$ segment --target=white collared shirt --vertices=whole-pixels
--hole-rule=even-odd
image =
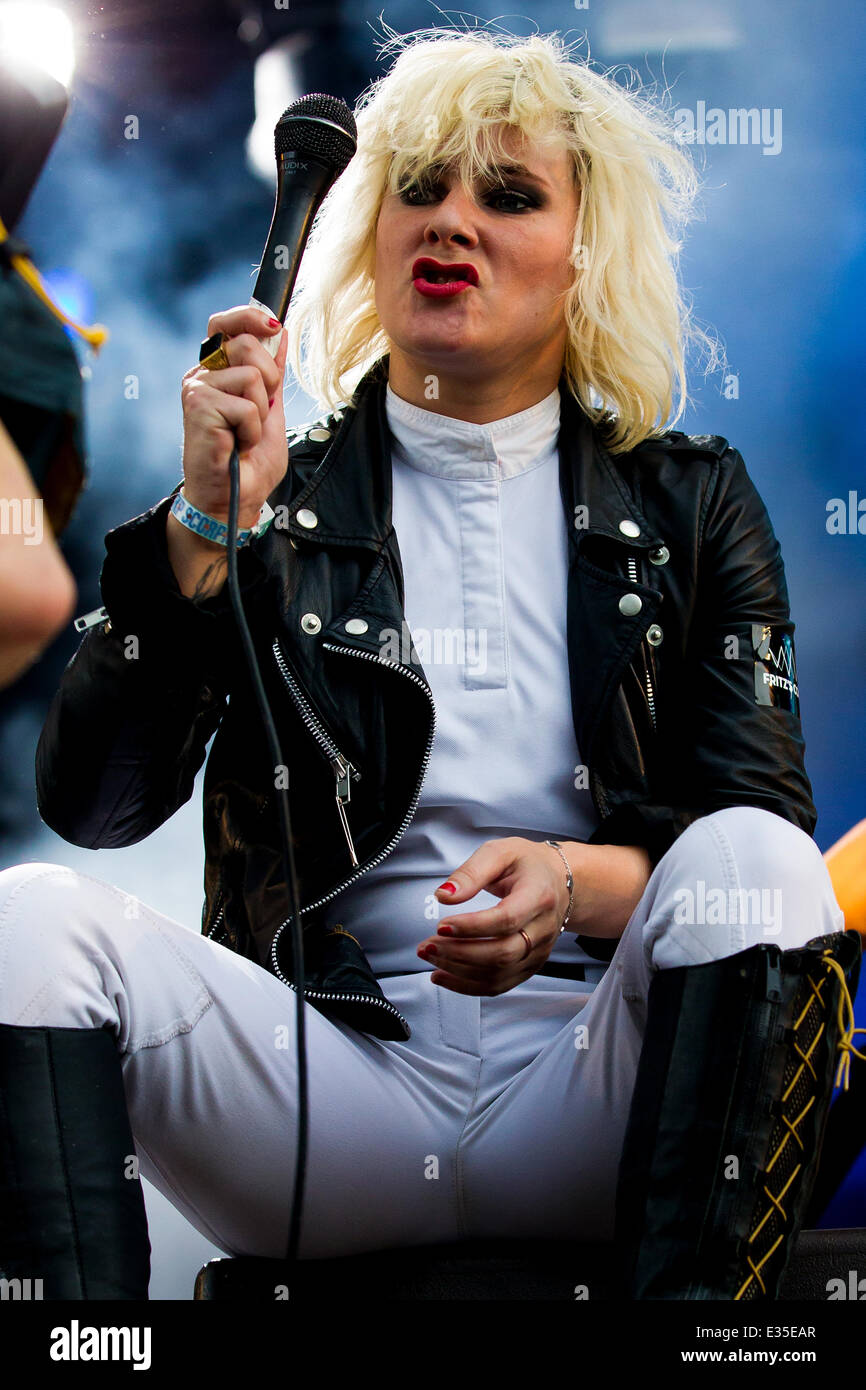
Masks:
[[[434,897],[435,889],[486,840],[514,836],[532,839],[586,840],[598,821],[580,764],[572,717],[566,634],[567,534],[559,483],[558,441],[560,405],[558,388],[531,408],[486,424],[463,421],[414,406],[396,395],[388,384],[385,409],[392,436],[393,519],[404,573],[406,623],[434,697],[437,729],[416,813],[392,852],[325,908],[327,925],[340,923],[360,941],[376,974],[428,969],[415,950],[445,916],[497,906],[502,900],[486,890],[450,909]],[[595,982],[602,969],[580,950],[567,928],[549,958],[588,966],[587,979]]]

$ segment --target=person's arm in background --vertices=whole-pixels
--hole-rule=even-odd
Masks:
[[[25,463],[4,426],[0,421],[0,522],[3,526],[0,541],[0,690],[10,685],[36,661],[73,614],[77,599],[77,587],[50,527],[41,498]]]

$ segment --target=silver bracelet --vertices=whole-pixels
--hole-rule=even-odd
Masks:
[[[573,905],[573,876],[566,857],[559,843],[547,838],[544,842],[557,850],[565,865],[567,877],[567,886],[570,894],[568,908],[560,928],[560,934],[564,931],[569,921]]]

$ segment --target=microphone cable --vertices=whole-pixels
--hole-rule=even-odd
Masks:
[[[251,302],[284,323],[304,248],[321,201],[352,158],[357,148],[357,131],[353,114],[342,99],[316,92],[296,100],[283,113],[275,129],[275,153],[277,164],[277,188],[274,212]],[[294,1191],[285,1258],[292,1265],[297,1261],[307,1162],[309,1114],[305,1016],[305,976],[300,901],[294,858],[288,791],[289,769],[283,758],[242,603],[237,570],[237,536],[239,513],[239,453],[236,434],[229,462],[230,490],[228,533],[226,540],[229,596],[274,766],[287,774],[275,786],[281,830],[284,881],[291,892],[292,942],[295,980],[298,1119]],[[206,362],[221,344],[224,336],[218,332],[201,345],[200,362]],[[272,340],[264,346],[276,355]]]
[[[304,991],[305,987],[303,942],[300,921],[300,904],[294,857],[288,794],[289,767],[282,758],[277,732],[262,680],[240,593],[237,568],[237,537],[239,513],[239,455],[236,442],[229,461],[230,489],[228,532],[226,539],[229,594],[275,769],[285,769],[285,778],[280,779],[277,801],[282,831],[282,849],[285,884],[291,885],[292,939],[295,965],[298,1120],[294,1192],[285,1259],[293,1265],[297,1258],[306,1171],[308,1139],[308,1088]]]

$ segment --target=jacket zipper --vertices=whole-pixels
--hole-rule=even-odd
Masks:
[[[656,732],[656,718],[654,694],[650,674],[650,666],[645,646],[643,642],[641,648],[644,660],[645,674],[645,686],[650,716],[653,729]],[[628,557],[629,576],[634,584],[638,584],[637,563],[635,557]]]
[[[418,686],[425,694],[430,704],[432,720],[419,778],[409,807],[396,833],[385,847],[368,864],[361,866],[345,880],[315,902],[301,909],[301,915],[311,911],[329,901],[363,874],[381,862],[398,842],[414,814],[428,766],[435,734],[436,715],[434,702],[428,688],[420,678],[397,663],[364,650],[323,642],[323,648],[340,653],[355,655],[398,671]],[[390,1002],[371,995],[341,995],[305,989],[305,997],[373,1003],[385,1008],[403,1021],[400,1013]],[[277,958],[279,938],[291,920],[290,916],[282,922],[273,939],[270,952],[273,971],[281,981],[291,987],[296,988],[281,972]]]
[[[317,998],[334,1002],[352,1002],[373,1004],[384,1009],[405,1024],[406,1020],[400,1012],[389,1001],[370,994],[336,993],[310,989],[308,986],[305,990],[305,997],[312,999]],[[218,913],[206,935],[212,939],[225,913],[224,904],[221,904]],[[296,986],[289,981],[277,970],[278,977],[296,991]],[[281,931],[287,922],[280,927]]]
[[[275,639],[272,648],[285,683],[307,729],[311,732],[330,762],[336,778],[336,801],[338,813],[349,849],[352,865],[357,866],[358,862],[345,809],[351,795],[351,779],[359,780],[361,775],[340,751],[318,717],[295,677],[290,671],[277,639]]]
[[[218,912],[213,921],[206,934],[208,938],[213,938],[217,928],[224,915],[223,891],[220,890],[216,901],[220,904]]]
[[[406,1025],[406,1020],[400,1012],[389,1001],[370,994],[334,993],[311,989],[307,987],[304,992],[306,998],[313,999],[317,998],[333,1002],[349,1002],[373,1004],[384,1009]],[[207,937],[212,937],[224,915],[224,904],[220,908],[211,928],[207,932]],[[276,973],[283,983],[288,985],[297,992],[294,984],[286,979],[278,969]],[[285,922],[278,930],[282,931]]]

